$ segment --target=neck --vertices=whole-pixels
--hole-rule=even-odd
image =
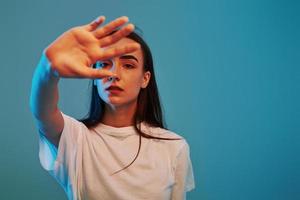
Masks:
[[[134,116],[136,111],[137,105],[137,101],[135,101],[126,105],[118,106],[117,106],[106,104],[105,107],[104,115],[102,119],[102,122],[103,124],[115,127],[123,127],[130,126],[134,125]]]

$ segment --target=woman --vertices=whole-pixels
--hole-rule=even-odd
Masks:
[[[100,27],[105,19],[102,15],[94,21],[86,25],[73,28],[64,33],[45,49],[33,77],[30,105],[39,130],[40,146],[39,157],[42,165],[63,187],[69,199],[87,199],[120,200],[151,199],[155,200],[166,199],[185,199],[185,193],[194,188],[194,180],[192,166],[189,155],[189,146],[185,139],[175,133],[168,130],[163,126],[161,109],[155,80],[151,53],[147,45],[139,35],[135,33],[133,24],[124,25],[128,22],[128,17],[121,17],[105,25]],[[77,120],[63,113],[58,107],[58,83],[61,78],[86,78],[93,79],[92,98],[90,110],[88,117],[82,120]]]

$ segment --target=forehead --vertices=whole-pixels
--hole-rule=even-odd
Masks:
[[[123,47],[129,44],[136,43],[137,43],[137,42],[131,39],[127,38],[122,38],[122,39],[111,45],[106,48],[114,48]],[[132,55],[138,59],[139,63],[143,63],[143,55],[142,50],[141,48],[133,52],[124,54],[125,55]]]

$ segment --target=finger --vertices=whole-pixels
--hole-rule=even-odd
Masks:
[[[99,16],[99,17],[90,23],[84,26],[84,28],[88,31],[92,31],[96,30],[98,26],[102,24],[105,20],[105,16]]]
[[[130,34],[134,29],[134,25],[133,24],[129,24],[127,25],[111,35],[110,35],[106,37],[101,39],[100,44],[101,47],[105,47],[110,45],[116,42]]]
[[[132,43],[121,47],[115,47],[109,48],[103,51],[99,56],[98,60],[107,60],[113,57],[121,56],[121,55],[133,52],[139,49],[140,47],[141,46],[137,43]]]
[[[128,17],[124,16],[119,18],[118,18],[115,20],[109,23],[101,28],[98,29],[94,31],[94,33],[95,37],[99,39],[106,36],[114,30],[119,27],[123,25],[128,22]]]
[[[82,78],[99,79],[99,78],[101,79],[107,77],[116,76],[116,74],[108,70],[102,69],[97,69],[84,66],[80,66],[73,69],[74,70],[73,73],[75,73],[77,77]]]

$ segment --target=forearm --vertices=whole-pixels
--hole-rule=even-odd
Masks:
[[[36,118],[41,120],[46,119],[52,116],[58,109],[58,103],[59,95],[58,88],[59,76],[55,74],[55,73],[51,67],[51,65],[47,58],[43,52],[42,56],[33,75],[31,92],[30,101],[30,105],[31,111]]]

